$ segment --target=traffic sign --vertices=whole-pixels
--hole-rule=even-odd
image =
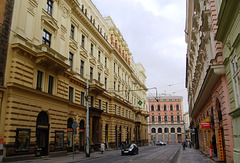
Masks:
[[[73,121],[72,128],[76,129],[78,127],[78,123],[75,121],[74,123]]]

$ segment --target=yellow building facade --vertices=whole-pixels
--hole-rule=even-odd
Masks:
[[[89,0],[79,1],[69,0],[17,0],[14,5],[13,18],[9,43],[4,84],[6,88],[2,96],[0,133],[4,138],[4,159],[20,155],[32,155],[37,149],[41,149],[41,155],[51,155],[62,154],[72,150],[75,143],[75,149],[85,151],[86,133],[86,110],[87,100],[89,101],[90,119],[90,142],[91,150],[98,150],[102,141],[109,147],[116,148],[123,142],[128,144],[134,142],[141,146],[147,144],[147,120],[148,114],[147,110],[146,93],[147,89],[145,85],[146,78],[144,66],[136,63],[131,59],[131,53],[121,33],[109,17],[103,18],[93,3]],[[76,131],[72,128],[75,121],[78,125]],[[87,81],[89,85],[89,96],[87,96]],[[137,104],[142,100],[142,105]]]

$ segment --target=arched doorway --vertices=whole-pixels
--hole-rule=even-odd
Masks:
[[[85,131],[84,120],[81,120],[79,126],[79,146],[80,144],[79,149],[80,151],[84,151],[84,139]]]
[[[119,147],[122,142],[122,135],[121,131],[122,133],[121,129],[121,125],[119,128]]]
[[[49,121],[47,113],[45,111],[41,111],[38,115],[37,117],[36,128],[36,132],[37,144],[38,148],[41,148],[42,150],[42,154],[43,156],[48,155],[48,151],[49,137]]]
[[[72,149],[73,141],[73,127],[72,129],[73,119],[72,118],[68,118],[67,125],[67,151],[70,152],[74,149]]]

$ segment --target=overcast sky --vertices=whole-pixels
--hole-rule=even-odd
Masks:
[[[186,47],[184,30],[185,28],[186,6],[186,0],[91,0],[95,5],[103,17],[110,16],[122,34],[127,43],[135,63],[140,63],[145,67],[147,77],[146,84],[147,88],[157,87],[157,90],[159,94],[165,93],[171,95],[183,96],[183,102],[184,112],[188,111],[187,102],[187,91],[185,87],[186,56]],[[156,90],[149,90],[147,94],[156,95]]]

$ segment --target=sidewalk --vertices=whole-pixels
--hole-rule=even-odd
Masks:
[[[212,159],[205,155],[200,151],[196,149],[192,148],[190,148],[186,147],[184,151],[181,147],[181,149],[180,154],[178,160],[178,162],[176,163],[214,163],[217,162],[212,160]]]

